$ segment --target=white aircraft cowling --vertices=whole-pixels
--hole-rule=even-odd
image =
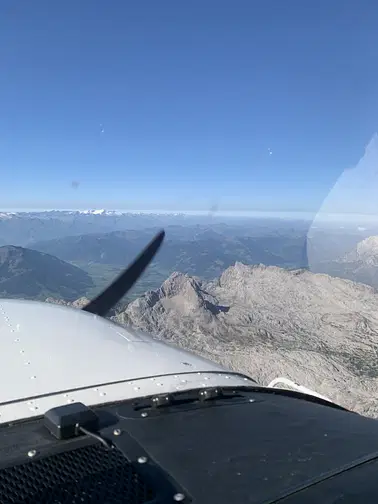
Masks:
[[[48,409],[72,402],[80,401],[89,406],[149,395],[208,386],[245,385],[256,385],[252,379],[233,372],[198,356],[156,340],[142,332],[126,329],[106,319],[74,308],[32,301],[1,299],[0,304],[0,340],[1,344],[0,361],[0,423],[12,421],[43,415]]]

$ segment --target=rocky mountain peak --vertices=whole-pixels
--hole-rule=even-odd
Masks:
[[[184,294],[189,298],[195,298],[199,296],[201,288],[199,282],[189,275],[178,272],[173,272],[169,277],[162,285],[160,289],[160,297],[164,297],[171,298],[180,294]]]
[[[374,263],[376,266],[378,263],[378,236],[371,236],[357,244],[357,257],[362,260],[368,263]]]
[[[149,291],[143,296],[130,303],[125,312],[133,319],[138,318],[138,314],[151,312],[152,318],[155,320],[158,314],[165,313],[179,313],[183,316],[192,316],[196,313],[199,317],[205,317],[207,323],[211,317],[218,312],[218,304],[217,299],[205,290],[200,280],[183,273],[173,272],[157,291]]]
[[[203,282],[186,274],[174,273],[156,291],[150,291],[130,304],[124,311],[112,318],[120,323],[134,326],[172,343],[251,376],[260,383],[267,383],[274,378],[282,375],[313,389],[352,409],[371,414],[373,410],[377,412],[378,366],[376,351],[378,344],[378,294],[370,287],[350,281],[302,270],[291,271],[271,266],[249,266],[238,263],[225,270],[217,281]]]
[[[378,236],[371,236],[359,242],[354,249],[343,257],[339,262],[345,263],[349,263],[358,262],[362,263],[366,266],[378,266]]]
[[[268,277],[276,272],[280,272],[281,275],[285,275],[287,270],[274,266],[267,266],[262,264],[252,265],[246,265],[240,262],[236,262],[235,265],[228,267],[222,274],[219,279],[219,285],[224,287],[235,288],[239,287],[244,284],[246,285],[253,281],[254,278],[259,278],[268,275]]]

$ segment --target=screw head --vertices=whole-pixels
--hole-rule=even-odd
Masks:
[[[114,428],[113,433],[115,436],[119,436],[121,434],[121,430],[117,428],[118,429],[115,429]]]
[[[137,460],[138,462],[138,463],[142,464],[146,463],[148,459],[147,458],[146,456],[140,456],[140,458],[139,456]]]
[[[181,493],[176,493],[175,495],[174,493],[173,499],[178,502],[180,502],[184,500],[185,499],[185,495]]]
[[[27,455],[31,458],[35,456],[37,453],[35,449],[31,449],[33,450],[29,450]]]
[[[141,418],[142,417],[144,418],[148,416],[147,412],[142,412],[141,414]]]

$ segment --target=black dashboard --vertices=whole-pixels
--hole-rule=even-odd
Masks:
[[[204,389],[166,394],[92,408],[99,424],[94,428],[57,437],[48,426],[45,417],[0,426],[0,504],[33,503],[49,504],[130,503],[141,504],[165,502],[232,503],[335,503],[378,502],[378,424],[376,420],[364,417],[322,400],[296,392],[249,387]]]

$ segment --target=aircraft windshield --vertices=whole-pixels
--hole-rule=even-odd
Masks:
[[[62,2],[2,0],[0,7],[0,144],[1,182],[0,233],[0,298],[33,300],[76,308],[85,307],[114,280],[162,228],[166,239],[140,279],[119,299],[107,298],[102,313],[124,327],[133,327],[246,375],[265,385],[280,376],[356,411],[375,416],[377,408],[378,282],[378,215],[377,184],[378,162],[378,67],[376,60],[378,9],[370,0],[340,2],[281,0],[214,0],[127,2],[121,0]],[[10,321],[3,309],[0,315],[13,332],[22,331],[19,320]]]

